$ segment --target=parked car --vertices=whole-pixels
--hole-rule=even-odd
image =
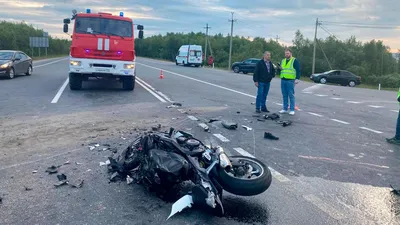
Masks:
[[[254,72],[257,62],[261,60],[262,59],[253,58],[249,58],[241,62],[236,62],[232,64],[232,67],[231,67],[234,72],[237,73],[243,72],[245,74],[250,73],[248,72],[252,73]]]
[[[32,75],[33,69],[32,63],[32,59],[26,54],[25,53],[20,51],[6,50],[0,50],[0,76],[5,76],[10,79],[12,79],[17,75],[24,74],[29,76]]]
[[[316,83],[327,84],[325,83],[330,83],[339,84],[343,86],[347,86],[353,87],[357,85],[361,84],[361,77],[354,74],[348,71],[344,70],[331,70],[323,73],[311,74],[310,79]]]

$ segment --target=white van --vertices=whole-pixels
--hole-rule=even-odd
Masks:
[[[182,45],[179,49],[178,53],[176,57],[176,65],[182,64],[185,66],[195,65],[197,67],[201,66],[203,61],[203,57],[202,46],[200,45]]]

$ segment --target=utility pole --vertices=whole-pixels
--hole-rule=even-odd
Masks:
[[[316,19],[315,32],[314,43],[313,58],[312,70],[312,74],[316,73],[315,72],[315,65],[316,53],[316,49],[317,33],[317,29],[319,24],[318,19],[318,18]]]
[[[277,43],[280,38],[278,35],[275,37],[276,41]]]
[[[230,44],[229,59],[228,71],[229,69],[230,71],[231,63],[232,50],[232,46],[233,30],[233,23],[237,21],[236,19],[233,19],[234,12],[230,12],[232,13],[232,19],[228,21],[231,22],[231,29]]]
[[[207,47],[208,39],[208,29],[212,28],[208,26],[208,22],[206,25],[206,27],[204,27],[206,30],[205,45],[205,60],[207,60],[207,49],[208,45]]]

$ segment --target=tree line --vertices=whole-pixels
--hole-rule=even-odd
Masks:
[[[381,83],[383,87],[390,87],[395,88],[400,85],[400,63],[389,51],[389,47],[385,46],[382,41],[371,40],[365,43],[359,41],[353,36],[345,40],[338,40],[333,35],[324,39],[318,39],[317,42],[315,70],[316,73],[323,72],[333,69],[347,70],[352,72],[357,75],[362,77],[362,83],[374,85]],[[202,45],[204,52],[205,40],[205,33],[168,33],[165,35],[159,35],[153,36],[143,39],[135,39],[135,45],[136,55],[139,56],[175,61],[175,57],[180,46],[187,44],[193,44]],[[284,51],[285,47],[272,39],[269,40],[259,37],[249,40],[249,38],[233,36],[232,57],[232,62],[242,61],[248,58],[261,58],[265,50],[270,51],[274,62],[280,61],[284,56]],[[301,64],[302,76],[309,77],[312,72],[312,68],[314,41],[304,37],[301,32],[297,30],[291,47],[294,57],[298,58]],[[209,36],[209,41],[213,54],[215,67],[228,68],[230,37],[217,34],[213,36]],[[209,47],[206,55],[210,54]],[[400,50],[397,56],[400,57]]]
[[[43,37],[44,30],[34,28],[32,25],[29,25],[24,22],[16,23],[4,21],[0,21],[0,50],[17,50],[22,51],[32,57],[32,50],[29,45],[29,37]],[[60,39],[49,36],[49,47],[47,50],[47,55],[68,55],[71,41],[66,39]],[[38,50],[36,47],[34,50],[34,55],[38,57]],[[45,51],[43,47],[41,51],[41,56],[45,56]],[[60,30],[62,29],[60,26]]]

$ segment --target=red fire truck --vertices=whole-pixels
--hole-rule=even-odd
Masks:
[[[134,27],[132,19],[124,16],[123,11],[118,15],[113,15],[109,13],[92,13],[90,9],[86,9],[86,13],[79,13],[75,10],[72,11],[73,15],[71,19],[64,19],[64,24],[63,31],[68,34],[68,25],[73,20],[75,21],[72,36],[72,43],[70,49],[69,74],[69,85],[71,90],[78,90],[82,88],[82,82],[87,81],[92,78],[101,79],[109,79],[121,81],[125,90],[133,90],[135,86],[135,82],[136,68],[135,63],[136,59],[134,43]],[[143,39],[143,26],[138,24],[139,38]]]

